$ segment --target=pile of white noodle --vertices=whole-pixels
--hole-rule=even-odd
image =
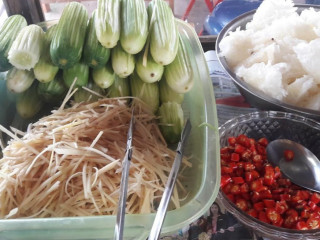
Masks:
[[[54,110],[51,115],[45,117],[30,126],[28,130],[21,138],[7,130],[1,126],[1,130],[13,138],[3,150],[3,157],[0,161],[0,218],[54,217],[104,215],[116,214],[119,195],[119,189],[121,177],[122,161],[125,152],[128,127],[131,116],[131,109],[126,105],[126,101],[117,99],[103,99],[93,103],[79,104],[67,109]],[[149,213],[155,210],[155,203],[159,202],[174,158],[175,152],[169,149],[161,135],[154,116],[146,111],[141,106],[135,109],[135,126],[133,134],[133,157],[130,169],[128,190],[127,213]],[[174,205],[177,209],[179,205],[178,188],[184,190],[179,181],[174,190],[172,200]],[[183,168],[192,166],[184,159]]]

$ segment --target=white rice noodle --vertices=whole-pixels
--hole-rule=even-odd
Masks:
[[[309,43],[305,42],[303,42],[294,47],[294,50],[300,62],[307,74],[308,74],[312,77],[313,77],[314,81],[319,84],[320,82],[320,38],[310,41]]]
[[[238,29],[227,36],[220,42],[221,55],[225,57],[230,68],[241,78],[249,84],[276,99],[301,107],[310,108],[314,110],[320,110],[320,106],[318,94],[319,93],[320,77],[320,12],[312,8],[306,9],[299,15],[293,1],[289,0],[264,0],[254,15],[253,20],[246,25],[246,29],[242,30]]]
[[[285,99],[287,92],[284,88],[282,80],[282,76],[281,72],[288,71],[288,67],[285,63],[281,63],[274,65],[262,63],[257,63],[248,68],[246,68],[241,66],[236,70],[236,74],[241,77],[245,79],[247,83],[259,89],[265,93],[279,100]]]
[[[268,26],[276,19],[280,19],[292,16],[292,15],[296,15],[296,8],[293,7],[293,2],[289,0],[266,0],[261,3],[255,14],[252,21],[247,24],[246,28],[249,29],[256,31],[262,29],[263,29]]]
[[[299,106],[306,100],[306,98],[314,94],[312,93],[318,89],[318,88],[314,81],[312,77],[306,75],[302,77],[295,80],[295,81],[288,85],[287,89],[288,91],[288,95],[286,99],[287,102]]]

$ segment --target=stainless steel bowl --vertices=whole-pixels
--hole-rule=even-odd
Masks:
[[[230,31],[235,31],[239,27],[244,30],[247,23],[251,21],[256,10],[254,10],[239,16],[227,24],[222,30],[218,36],[216,43],[216,52],[219,60],[222,66],[229,75],[237,87],[239,91],[245,98],[248,103],[257,108],[263,110],[268,110],[283,111],[301,114],[309,118],[320,120],[320,111],[317,111],[305,108],[297,107],[293,105],[285,103],[269,96],[261,91],[253,87],[238,77],[236,75],[229,67],[227,63],[225,58],[220,55],[221,51],[219,45],[222,39],[227,36]],[[301,4],[299,5],[294,5],[298,8],[298,12],[300,12],[311,7],[312,7],[316,10],[320,10],[320,6],[316,5]]]
[[[244,134],[252,138],[257,139],[265,137],[270,141],[280,138],[286,138],[298,142],[308,148],[319,158],[320,156],[320,150],[319,146],[320,142],[320,123],[316,121],[292,113],[271,111],[263,111],[242,115],[226,122],[226,123],[219,127],[220,141],[220,146],[223,147],[228,145],[228,137]],[[282,240],[286,239],[295,240],[320,240],[320,229],[314,230],[295,230],[277,227],[263,222],[257,219],[252,217],[241,210],[232,202],[228,198],[220,189],[218,196],[218,199],[222,202],[223,206],[231,213],[242,223],[249,228],[251,228],[257,235],[275,240]]]

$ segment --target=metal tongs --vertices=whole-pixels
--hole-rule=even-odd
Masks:
[[[132,109],[132,114],[128,131],[127,138],[127,143],[125,155],[123,159],[123,166],[121,178],[120,193],[118,205],[118,208],[116,221],[114,239],[117,240],[122,240],[123,238],[123,234],[125,215],[126,205],[127,195],[128,181],[129,171],[132,154],[132,142],[133,130],[134,120],[133,111]]]
[[[161,230],[163,223],[167,210],[168,205],[171,197],[176,180],[178,173],[182,160],[185,143],[189,134],[190,134],[191,128],[191,124],[189,119],[187,119],[185,126],[181,134],[181,138],[178,144],[178,146],[176,150],[176,154],[170,173],[166,184],[165,189],[158,208],[148,239],[149,240],[158,240]]]

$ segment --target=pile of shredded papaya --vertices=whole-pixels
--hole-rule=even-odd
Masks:
[[[75,104],[69,108],[53,110],[51,115],[46,116],[29,126],[25,133],[11,127],[10,131],[0,125],[0,130],[12,138],[3,150],[3,156],[0,162],[0,218],[62,217],[75,216],[109,215],[116,214],[121,179],[122,161],[125,154],[127,133],[131,116],[132,110],[124,99],[108,99],[104,98],[92,103],[83,103]],[[135,124],[133,134],[133,153],[130,167],[127,205],[126,212],[129,214],[154,212],[161,197],[176,153],[168,147],[159,130],[155,116],[140,105],[135,105]],[[178,179],[171,201],[175,208],[179,208],[180,194],[188,194]],[[191,167],[191,163],[184,158],[180,173],[186,168]]]

